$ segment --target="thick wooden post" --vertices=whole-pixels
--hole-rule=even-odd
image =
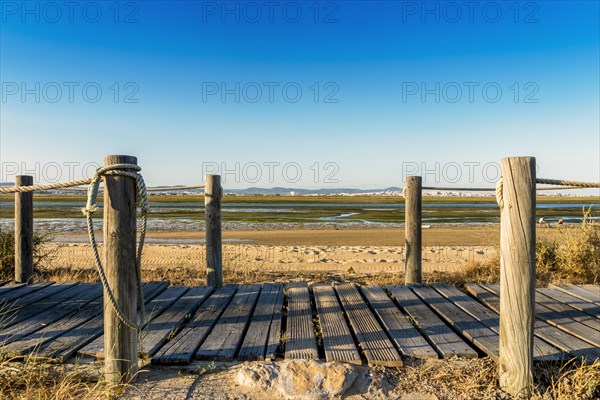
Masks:
[[[222,287],[223,282],[222,263],[222,239],[221,216],[221,206],[222,194],[221,179],[220,175],[206,175],[205,192],[205,227],[206,249],[206,262],[207,284],[218,288]]]
[[[105,176],[104,209],[104,233],[106,274],[108,283],[114,294],[116,301],[126,318],[130,321],[137,322],[137,295],[135,265],[136,259],[136,184],[133,178],[121,176]],[[116,314],[105,292],[104,297],[105,366],[104,377],[109,384],[119,384],[129,381],[136,377],[138,366],[138,335],[137,331],[126,326]],[[109,165],[125,163],[130,164],[137,164],[137,157],[118,155],[105,156],[105,165]]]
[[[536,194],[535,157],[511,157],[503,159],[501,164],[503,181],[502,190],[503,206],[501,210],[501,249],[500,272],[500,336],[499,359],[499,379],[501,387],[512,396],[520,398],[530,398],[532,386],[532,372],[535,282],[535,258],[536,236],[535,224]]]
[[[408,176],[406,181],[405,200],[405,239],[406,253],[405,276],[405,284],[420,284],[422,281],[422,253],[421,249],[422,245],[422,229],[421,225],[422,217],[422,178],[419,176]]]
[[[31,283],[33,276],[33,192],[15,193],[15,282],[20,283]],[[33,176],[22,175],[16,177],[15,186],[29,186],[33,185]]]

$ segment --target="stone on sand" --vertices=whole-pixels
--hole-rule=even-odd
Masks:
[[[278,363],[255,365],[250,364],[240,369],[236,377],[237,384],[247,387],[262,390],[276,390],[285,398],[290,400],[301,399],[319,400],[343,395],[352,385],[359,374],[352,365],[336,362],[325,363],[327,362],[304,360],[287,360]]]

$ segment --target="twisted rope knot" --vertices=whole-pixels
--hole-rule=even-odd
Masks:
[[[136,204],[142,208],[148,208],[147,197],[145,194],[145,185],[142,177],[138,172],[142,170],[138,165],[132,164],[113,164],[115,165],[104,166],[97,169],[89,184],[87,191],[87,201],[86,205],[82,210],[84,215],[92,214],[98,210],[98,208],[96,204],[102,177],[108,175],[114,175],[130,177],[136,180],[136,184],[138,191],[138,195],[136,198]],[[142,197],[141,184],[144,190]],[[133,170],[137,172],[130,172],[126,170]]]
[[[148,202],[146,186],[142,176],[139,172],[141,169],[138,165],[132,164],[116,164],[98,168],[90,182],[87,193],[88,195],[86,206],[81,210],[86,217],[88,232],[101,282],[106,293],[109,301],[118,318],[128,327],[137,330],[139,334],[145,323],[145,304],[142,285],[141,270],[141,263],[147,225]],[[137,246],[135,269],[136,275],[138,298],[138,305],[140,312],[140,324],[129,320],[124,314],[117,303],[113,292],[107,280],[98,250],[93,224],[92,214],[98,210],[96,203],[102,176],[115,175],[128,177],[135,179],[137,193],[135,205],[140,207],[141,215],[141,222],[140,237]]]

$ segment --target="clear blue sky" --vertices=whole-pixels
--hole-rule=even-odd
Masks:
[[[494,164],[507,155],[536,155],[542,177],[600,180],[600,60],[599,1],[575,2],[549,1],[523,2],[425,2],[386,1],[294,2],[226,2],[186,1],[82,2],[70,9],[61,2],[1,2],[0,61],[2,87],[0,156],[3,168],[2,177],[12,181],[16,165],[22,174],[32,170],[38,181],[52,181],[59,171],[64,181],[71,172],[80,176],[86,162],[101,163],[105,154],[119,153],[137,155],[149,185],[199,183],[203,173],[216,166],[232,170],[226,178],[226,187],[374,187],[401,186],[405,173],[427,171],[426,184],[491,186],[497,171]]]

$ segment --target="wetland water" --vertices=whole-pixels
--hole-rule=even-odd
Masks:
[[[222,217],[225,229],[233,230],[282,229],[332,227],[390,227],[401,226],[404,221],[404,202],[381,202],[375,198],[372,202],[367,201],[354,203],[341,201],[317,202],[299,201],[255,202],[223,202],[222,207]],[[486,224],[499,223],[499,210],[492,198],[479,201],[459,198],[451,200],[438,199],[429,202],[424,199],[423,210],[423,224],[439,225]],[[204,211],[203,200],[191,201],[180,199],[173,201],[164,201],[160,199],[153,199],[150,204],[149,229],[160,230],[194,230],[203,229]],[[41,198],[34,201],[34,215],[37,226],[56,232],[66,232],[85,231],[85,221],[81,213],[82,201],[54,201]],[[538,199],[536,218],[544,218],[550,225],[561,219],[568,223],[579,223],[582,219],[585,211],[590,211],[590,219],[598,220],[600,202],[595,199],[582,201],[567,199],[563,202],[555,200],[546,202]],[[12,226],[13,202],[4,200],[0,202],[1,226],[6,227]],[[103,213],[99,211],[94,217],[101,218]]]

